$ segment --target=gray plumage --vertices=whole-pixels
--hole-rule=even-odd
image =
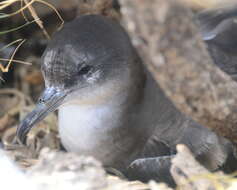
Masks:
[[[204,11],[198,14],[197,18],[196,18],[200,27],[200,30],[203,38],[207,44],[210,54],[215,64],[221,69],[228,74],[235,80],[237,80],[237,19],[237,3],[232,3],[218,8]]]
[[[76,19],[65,26],[61,31],[57,32],[44,53],[42,60],[42,71],[44,76],[46,88],[35,110],[27,115],[18,127],[17,134],[18,138],[24,142],[28,131],[38,122],[44,118],[47,114],[59,108],[59,130],[62,142],[67,151],[75,151],[85,155],[92,155],[101,161],[105,166],[114,167],[122,171],[131,179],[139,179],[145,181],[151,179],[166,181],[171,184],[173,183],[171,176],[168,177],[171,157],[175,154],[175,146],[180,143],[186,144],[191,150],[199,161],[211,170],[215,170],[222,166],[233,153],[233,148],[230,142],[197,123],[179,111],[165,95],[141,61],[125,32],[120,25],[109,19],[98,15],[88,15]]]

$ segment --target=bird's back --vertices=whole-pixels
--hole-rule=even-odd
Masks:
[[[164,93],[160,87],[156,82],[149,72],[146,72],[147,80],[146,84],[145,93],[147,94],[145,108],[142,114],[143,116],[140,123],[146,126],[150,126],[151,131],[150,136],[141,154],[141,158],[154,157],[164,156],[169,155],[173,155],[176,151],[176,144],[185,144],[191,150],[194,155],[203,165],[212,170],[214,170],[218,168],[224,164],[229,156],[232,155],[233,147],[229,141],[222,137],[217,136],[214,132],[196,122],[191,118],[187,116],[175,107],[175,106],[167,96]]]

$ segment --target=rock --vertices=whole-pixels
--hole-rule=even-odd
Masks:
[[[220,135],[225,137],[237,144],[237,119],[236,115],[237,111],[236,107],[237,103],[237,83],[226,74],[214,65],[208,53],[205,45],[201,38],[200,33],[197,27],[193,22],[193,13],[179,0],[152,0],[148,1],[144,0],[120,0],[121,7],[121,11],[123,15],[123,22],[131,37],[144,63],[146,63],[159,84],[166,94],[174,103],[178,108],[200,123],[210,128]]]
[[[199,164],[194,158],[194,157],[190,151],[186,146],[182,145],[177,145],[177,152],[176,156],[172,159],[171,173],[177,185],[177,186],[183,190],[189,190],[193,189],[198,190],[214,190],[218,187],[221,189],[228,189],[228,187],[235,185],[231,182],[235,181],[229,176],[229,178],[222,173],[220,172],[213,173],[209,172],[206,168]]]
[[[39,162],[33,167],[27,173],[28,178],[32,180],[36,184],[43,189],[63,189],[61,190],[68,189],[73,190],[73,189],[77,190],[79,189],[84,190],[101,189],[106,187],[107,183],[106,174],[100,163],[91,157],[87,157],[79,156],[75,153],[55,152],[51,152],[47,149],[43,149],[40,156]]]
[[[2,189],[15,190],[19,188],[20,187],[24,188],[26,190],[36,190],[36,186],[33,185],[24,175],[10,160],[2,150],[0,150],[0,168],[1,168],[0,172],[0,176],[2,179],[0,185]]]

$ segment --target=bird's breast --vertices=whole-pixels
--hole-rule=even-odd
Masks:
[[[120,135],[121,115],[118,109],[112,105],[85,106],[73,105],[67,105],[59,108],[59,131],[62,143],[66,149],[66,150],[81,153],[79,154],[92,156],[96,158],[101,161],[104,165],[113,166],[119,166],[124,164],[123,160],[129,158],[128,152],[124,146],[124,142],[128,143],[128,148],[130,142],[133,143],[130,139],[130,137],[122,135],[122,131]]]

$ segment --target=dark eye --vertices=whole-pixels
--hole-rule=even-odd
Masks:
[[[92,66],[88,65],[83,65],[79,67],[78,70],[78,74],[80,75],[84,75],[88,73],[92,68]]]

